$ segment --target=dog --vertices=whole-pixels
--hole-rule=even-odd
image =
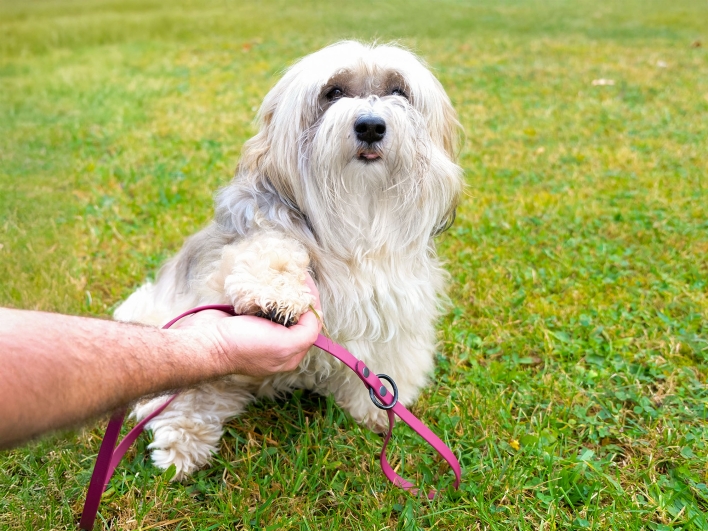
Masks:
[[[432,370],[436,340],[435,326],[443,307],[447,275],[436,253],[434,238],[452,224],[462,187],[462,169],[455,163],[459,123],[446,91],[420,59],[400,46],[339,42],[303,58],[288,69],[265,98],[258,114],[259,132],[245,144],[234,180],[216,195],[215,218],[210,225],[187,240],[179,253],[162,268],[155,282],[142,285],[114,313],[115,320],[159,326],[192,307],[207,304],[233,304],[237,313],[266,316],[287,326],[308,310],[314,299],[303,281],[309,271],[320,292],[323,322],[328,335],[376,371],[391,375],[397,383],[400,401],[407,406],[414,402]],[[387,414],[373,405],[362,383],[341,363],[313,346],[296,370],[264,378],[234,375],[181,392],[171,405],[147,425],[153,431],[152,460],[162,470],[174,464],[178,481],[206,464],[216,450],[226,420],[238,415],[257,397],[279,397],[298,387],[331,396],[358,422],[380,433],[388,427]],[[156,398],[137,405],[133,415],[140,420],[156,409],[165,399]]]

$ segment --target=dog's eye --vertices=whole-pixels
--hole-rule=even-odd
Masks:
[[[326,95],[327,100],[331,102],[339,99],[343,97],[345,95],[344,94],[343,90],[339,87],[335,87],[330,90],[329,91]]]
[[[406,93],[400,88],[395,88],[391,91],[391,95],[400,96],[404,97],[404,98],[408,99],[408,97]]]

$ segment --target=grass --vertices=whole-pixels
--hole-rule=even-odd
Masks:
[[[214,464],[183,484],[173,484],[149,463],[144,437],[126,457],[104,498],[98,529],[271,529],[708,530],[708,128],[708,8],[704,2],[456,2],[316,3],[312,2],[12,1],[0,1],[0,304],[104,317],[211,216],[213,192],[230,179],[257,106],[282,69],[297,58],[340,38],[397,40],[423,54],[447,88],[467,133],[461,157],[469,187],[454,227],[439,240],[452,277],[453,308],[440,325],[440,348],[434,381],[414,409],[461,457],[464,487],[430,502],[411,497],[388,485],[375,461],[380,439],[357,426],[330,399],[297,393],[288,401],[258,404],[230,423]],[[0,529],[74,529],[106,421],[52,436],[0,455]],[[394,459],[406,474],[445,487],[444,467],[404,428],[397,429]],[[596,79],[611,79],[615,85],[592,85]]]

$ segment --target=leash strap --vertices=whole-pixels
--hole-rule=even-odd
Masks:
[[[394,382],[389,376],[382,374],[377,375],[367,368],[365,364],[341,346],[320,334],[314,345],[334,356],[355,372],[369,390],[370,396],[376,406],[387,411],[389,422],[389,428],[384,440],[380,457],[381,468],[388,479],[395,485],[417,496],[418,490],[414,485],[397,474],[390,465],[386,456],[386,448],[391,437],[396,415],[407,424],[416,432],[449,464],[455,475],[454,487],[458,489],[461,478],[461,469],[457,459],[448,446],[423,423],[403,406],[398,400],[398,393]],[[385,378],[392,386],[394,391],[392,395],[380,380]],[[427,495],[429,499],[434,499],[436,492],[432,489]]]
[[[110,421],[99,450],[96,462],[87,493],[79,526],[83,530],[91,531],[94,523],[101,497],[110,478],[108,472],[114,453],[114,448],[119,436],[125,414],[125,410],[121,410],[113,415]]]
[[[380,465],[385,476],[395,485],[415,495],[419,492],[415,485],[397,474],[387,460],[386,450],[391,437],[396,415],[427,441],[449,465],[455,476],[454,487],[458,489],[461,479],[461,470],[458,460],[449,448],[426,426],[403,406],[398,400],[398,390],[392,378],[384,374],[375,374],[367,368],[365,364],[341,346],[320,334],[314,345],[335,357],[356,373],[368,389],[372,401],[377,407],[386,410],[389,421],[389,428],[384,440],[380,456]],[[116,447],[116,445],[125,416],[126,410],[117,411],[110,420],[100,448],[89,485],[79,526],[81,530],[92,531],[102,495],[106,489],[116,467],[126,452],[151,420],[162,412],[179,394],[173,394],[163,404],[137,424]],[[232,305],[207,305],[194,308],[179,315],[161,328],[167,329],[184,317],[206,310],[217,310],[236,315]],[[381,379],[387,380],[393,388],[393,394],[382,384]],[[434,489],[427,493],[428,499],[433,499],[437,493]]]

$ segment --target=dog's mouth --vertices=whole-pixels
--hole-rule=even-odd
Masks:
[[[374,151],[364,150],[358,153],[357,159],[368,163],[377,160],[381,158],[380,154]]]

